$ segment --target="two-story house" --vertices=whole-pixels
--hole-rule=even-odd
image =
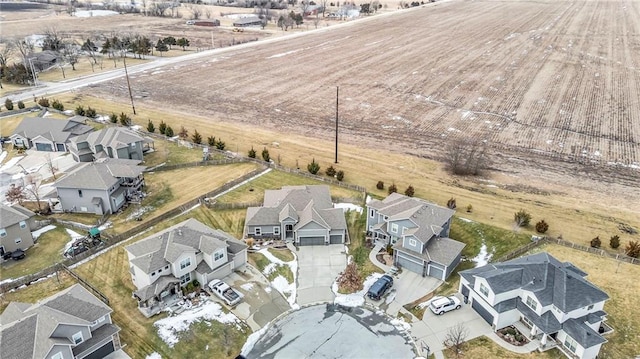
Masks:
[[[512,325],[527,327],[522,333],[531,338],[539,339],[542,350],[557,346],[568,358],[592,359],[597,358],[601,345],[607,341],[599,334],[608,330],[604,324],[607,314],[603,311],[604,303],[610,296],[585,279],[586,273],[568,262],[561,262],[547,253],[539,253],[501,263],[496,263],[460,272],[460,283],[459,290],[467,302],[471,302],[472,308],[496,330]]]
[[[74,159],[78,162],[91,162],[98,158],[106,158],[129,159],[142,161],[144,152],[149,149],[149,143],[154,143],[151,139],[143,137],[134,131],[123,127],[109,127],[101,130],[85,134],[71,139],[70,144],[70,151]]]
[[[65,176],[54,183],[63,211],[85,213],[93,213],[99,215],[107,213],[115,213],[126,204],[130,197],[136,195],[140,191],[144,184],[143,172],[146,167],[138,165],[141,161],[133,160],[109,159],[100,159],[95,162],[81,164],[74,169]]]
[[[34,118],[27,117],[22,120],[10,138],[15,147],[24,147],[28,149],[34,147],[38,151],[61,152],[68,152],[70,140],[75,137],[94,131],[94,128],[85,124],[86,118],[77,116],[64,120],[59,119],[38,117]]]
[[[32,246],[34,243],[31,231],[35,229],[35,213],[17,204],[9,206],[0,203],[0,257],[7,252],[12,252],[18,249],[24,250]]]
[[[247,246],[241,241],[222,231],[211,228],[194,219],[189,219],[167,229],[125,247],[128,256],[131,278],[137,289],[133,294],[138,301],[138,307],[144,315],[149,316],[156,314],[176,297],[181,298],[181,287],[196,279],[202,286],[214,279],[221,279],[247,263]]]
[[[316,185],[307,185],[305,186],[287,186],[277,190],[266,190],[262,207],[251,207],[247,208],[244,232],[244,236],[260,239],[279,239],[290,240],[301,246],[308,245],[342,244],[347,241],[347,227],[343,209],[333,207],[328,186]]]
[[[418,198],[410,197],[397,193],[393,193],[383,200],[372,200],[367,205],[367,227],[368,235],[373,238],[375,242],[385,246],[391,245],[393,249],[394,265],[415,272],[424,276],[429,276],[444,280],[451,274],[461,259],[461,252],[466,244],[448,238],[450,226],[454,211],[448,208],[442,207]]]
[[[35,304],[11,302],[0,316],[0,354],[3,358],[20,359],[100,359],[121,349],[119,334],[120,328],[113,324],[111,317],[112,309],[80,285],[76,284]]]

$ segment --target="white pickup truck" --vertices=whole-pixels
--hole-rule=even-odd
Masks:
[[[226,303],[228,306],[232,307],[239,303],[242,299],[243,295],[222,281],[218,279],[213,279],[208,285],[211,291]]]

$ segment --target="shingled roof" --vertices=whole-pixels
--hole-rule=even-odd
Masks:
[[[65,143],[72,137],[88,133],[95,130],[90,126],[83,123],[86,118],[75,116],[69,119],[63,120],[50,118],[34,117],[36,118],[28,117],[23,119],[14,131],[13,135],[18,135],[30,139],[41,136],[51,141],[61,143]]]
[[[36,214],[19,205],[8,206],[0,203],[0,228],[6,228],[16,224],[22,221],[25,221],[34,216]]]
[[[123,159],[115,159],[107,158],[95,162],[85,163],[78,166],[64,177],[54,183],[55,188],[93,189],[106,190],[117,184],[120,178],[134,178],[143,173],[145,166],[139,166],[140,161]]]

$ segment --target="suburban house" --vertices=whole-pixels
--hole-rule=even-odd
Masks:
[[[76,284],[35,304],[11,302],[0,316],[0,352],[4,358],[21,359],[40,359],[44,358],[57,359],[99,359],[121,349],[119,334],[120,328],[113,324],[111,317],[112,309],[80,285]]]
[[[392,245],[393,251],[394,265],[415,272],[424,276],[429,276],[444,280],[451,274],[458,264],[465,244],[448,238],[452,218],[454,211],[417,198],[410,197],[397,193],[393,193],[383,200],[372,200],[367,205],[367,225],[368,235],[373,238],[375,242],[384,246]]]
[[[33,118],[28,117],[23,119],[10,137],[13,144],[18,147],[25,147],[28,149],[35,147],[38,151],[61,152],[68,152],[71,138],[91,132],[95,129],[85,123],[86,118],[79,116],[75,116],[66,120],[39,117]]]
[[[74,159],[78,162],[91,162],[99,158],[115,158],[120,159],[143,160],[143,153],[149,150],[149,144],[154,142],[149,138],[142,137],[134,131],[127,128],[119,127],[109,127],[98,131],[88,133],[71,139],[70,144],[70,151]]]
[[[68,212],[93,213],[99,215],[110,213],[115,213],[120,209],[132,198],[140,196],[140,191],[144,184],[143,172],[146,167],[137,165],[141,162],[137,160],[107,159],[101,159],[95,162],[81,164],[65,176],[54,183],[63,211]]]
[[[279,239],[290,240],[301,246],[308,245],[341,244],[345,243],[348,235],[346,222],[343,209],[333,207],[328,186],[316,185],[306,186],[288,186],[278,190],[265,190],[263,207],[249,207],[247,211],[244,232],[244,236],[259,239]]]
[[[568,262],[561,262],[547,253],[539,253],[500,263],[495,263],[460,272],[460,283],[459,290],[467,302],[471,302],[472,308],[496,330],[512,325],[519,329],[525,336],[539,341],[540,350],[558,347],[568,358],[592,359],[597,357],[601,346],[607,340],[600,335],[611,330],[604,322],[607,314],[603,311],[604,303],[609,297],[606,293],[585,279],[586,273]]]
[[[167,229],[125,247],[128,257],[132,280],[137,289],[133,294],[138,301],[138,307],[143,314],[148,317],[155,314],[177,299],[182,299],[181,287],[195,280],[204,285],[214,279],[221,279],[247,263],[247,246],[241,241],[222,231],[211,228],[194,219],[189,219]]]
[[[0,203],[0,257],[7,252],[12,252],[18,249],[24,250],[32,246],[34,243],[31,233],[35,228],[35,213],[19,205],[7,206]]]

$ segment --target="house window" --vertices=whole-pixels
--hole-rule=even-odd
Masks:
[[[78,195],[81,199],[83,196],[82,190],[78,190]]]
[[[0,237],[4,237],[7,236],[7,233],[5,229],[3,228],[1,229],[0,230]]]
[[[592,310],[594,307],[593,303],[592,305],[589,305],[587,309],[588,310]]]
[[[64,359],[62,353],[60,352],[58,352],[52,356],[51,359]]]
[[[189,283],[191,279],[190,277],[190,273],[187,273],[180,277],[180,281],[181,285],[185,285]]]
[[[397,241],[397,237],[393,236],[392,238],[391,236],[391,244],[395,244]],[[386,235],[382,237],[384,238],[382,239],[386,239]]]
[[[394,223],[391,226],[391,230],[393,233],[397,233],[398,231],[398,224]]]
[[[76,345],[82,343],[83,341],[83,337],[82,332],[78,332],[72,336],[72,340]]]
[[[274,235],[280,235],[280,228],[279,226],[275,226],[274,228],[273,226],[273,231]]]
[[[224,256],[224,252],[223,250],[219,250],[214,253],[214,260],[217,261],[223,258]]]
[[[417,244],[416,240],[414,239],[410,239],[409,242],[410,246],[414,246],[414,248]]]
[[[19,238],[17,239],[15,239],[15,243],[18,244],[22,243],[21,242],[21,239]]]
[[[25,221],[21,221],[20,223],[19,221],[19,225],[21,229],[27,228],[26,227],[26,223]]]
[[[482,283],[480,283],[479,291],[483,296],[488,297],[489,291],[489,289]]]
[[[568,349],[573,353],[575,353],[577,346],[577,342],[572,338],[568,336],[565,337],[564,346]]]
[[[254,232],[256,236],[260,236],[261,234],[261,229],[260,227],[256,227],[254,231]]]
[[[375,214],[375,210],[374,209],[370,209],[370,217],[373,218],[374,218]]]
[[[537,308],[537,303],[532,297],[528,296],[527,295],[526,303],[531,309],[535,311]]]
[[[180,262],[180,269],[184,269],[190,266],[191,264],[191,258],[189,257],[187,258],[186,258]]]

